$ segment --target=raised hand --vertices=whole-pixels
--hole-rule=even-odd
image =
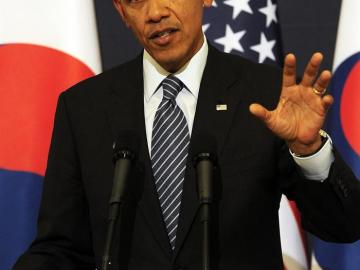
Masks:
[[[259,104],[251,104],[250,108],[250,112],[262,120],[267,126],[271,130],[278,136],[286,141],[289,147],[295,154],[302,155],[307,155],[315,152],[321,147],[321,138],[318,132],[323,126],[328,109],[333,102],[333,98],[329,95],[324,95],[327,87],[331,78],[331,71],[322,71],[318,77],[319,68],[323,58],[322,53],[315,53],[311,58],[305,70],[300,84],[296,84],[296,57],[292,54],[287,55],[284,62],[282,90],[278,104],[275,110],[270,111]]]

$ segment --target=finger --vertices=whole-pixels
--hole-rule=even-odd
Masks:
[[[333,104],[334,100],[332,96],[331,95],[327,95],[322,98],[322,103],[325,110],[327,112],[331,105]]]
[[[330,71],[326,70],[322,72],[319,77],[316,81],[313,87],[317,90],[317,91],[322,92],[328,87],[331,77],[332,76]]]
[[[320,66],[323,59],[323,55],[320,53],[317,53],[313,54],[310,60],[305,69],[301,83],[303,86],[308,87],[312,86],[314,82],[318,72]]]
[[[288,54],[285,58],[284,64],[283,75],[283,86],[286,87],[296,84],[296,58],[294,54]]]
[[[268,110],[261,105],[259,104],[254,103],[250,105],[249,109],[251,113],[260,119],[267,124],[268,124],[270,120],[271,114]]]

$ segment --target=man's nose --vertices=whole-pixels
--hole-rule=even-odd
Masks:
[[[170,15],[169,5],[171,0],[148,0],[147,11],[147,21],[151,23],[154,23],[159,22]]]

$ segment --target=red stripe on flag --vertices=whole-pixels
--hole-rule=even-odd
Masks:
[[[45,170],[52,129],[52,125],[56,104],[59,93],[81,80],[95,75],[86,65],[77,59],[63,52],[41,46],[26,44],[8,44],[0,47],[0,57],[1,61],[0,70],[0,131],[0,167],[13,170],[33,172],[43,176]]]

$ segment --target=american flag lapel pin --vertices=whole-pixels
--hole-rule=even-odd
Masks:
[[[216,107],[216,111],[227,111],[227,104],[217,104]]]

